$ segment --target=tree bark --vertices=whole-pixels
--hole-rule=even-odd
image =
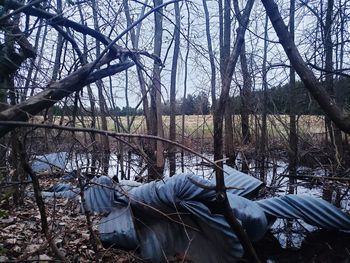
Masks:
[[[160,74],[161,70],[161,66],[159,62],[155,60],[153,67],[153,71],[151,93],[150,127],[151,135],[163,137],[163,126],[162,122],[161,101],[161,78]],[[163,175],[164,163],[163,148],[163,144],[160,140],[153,143],[153,152],[149,153],[152,160],[154,160],[154,163],[149,171],[150,172],[149,179],[152,180],[161,178]],[[163,12],[161,7],[157,12],[154,13],[155,22],[154,41],[154,53],[156,56],[161,57],[162,37],[163,26],[162,23],[163,18],[162,16]],[[154,0],[154,5],[158,6],[162,4],[162,0]]]
[[[147,131],[149,132],[150,128],[149,105],[147,94],[146,83],[144,75],[142,71],[142,68],[138,65],[136,65],[137,73],[140,86],[140,89],[142,97],[142,103],[146,124]],[[140,27],[141,29],[142,24],[140,23],[135,31],[133,28],[130,32],[130,37],[132,44],[133,48],[136,50],[138,49],[139,37]],[[123,1],[124,10],[126,18],[128,27],[132,24],[132,21],[129,8],[128,0],[123,0]],[[139,17],[143,16],[145,10],[146,4],[142,9],[142,10]],[[135,59],[139,60],[139,56],[137,54]]]
[[[296,182],[295,178],[297,174],[298,152],[298,141],[297,120],[295,111],[296,107],[296,93],[295,88],[296,90],[295,79],[295,71],[293,67],[291,67],[290,70],[289,96],[289,116],[290,122],[289,145],[289,175],[293,177],[289,177],[289,188],[288,190],[290,194],[294,194],[294,185]],[[289,24],[291,37],[294,42],[295,22],[295,0],[290,0],[290,20]]]
[[[184,81],[183,83],[184,87],[182,105],[182,124],[181,141],[184,146],[185,144],[185,103],[187,92],[188,69],[188,60],[190,49],[190,40],[189,42],[190,37],[190,33],[191,25],[190,21],[191,21],[190,13],[189,9],[188,2],[186,2],[187,16],[187,39],[188,39],[186,47],[186,52],[184,64]],[[184,152],[182,148],[181,150],[181,168],[182,174],[184,171]],[[205,3],[205,2],[206,1],[202,2]]]
[[[214,106],[213,122],[214,128],[214,160],[223,160],[223,118],[227,103],[229,99],[229,94],[233,73],[240,54],[242,45],[244,41],[244,36],[246,28],[248,23],[250,12],[254,3],[254,0],[249,0],[246,5],[246,7],[240,21],[240,24],[237,30],[237,36],[235,44],[233,49],[228,59],[227,66],[224,74],[222,78],[222,88],[220,96],[218,101]],[[216,180],[218,189],[217,190],[218,193],[222,193],[224,185],[223,176],[223,171],[220,169],[216,169]],[[223,167],[222,161],[218,166]]]
[[[297,74],[299,75],[305,86],[321,107],[338,128],[347,133],[350,133],[350,115],[341,109],[329,95],[322,84],[318,81],[312,71],[308,67],[301,56],[290,34],[287,29],[279,12],[277,4],[272,0],[261,0],[269,17],[271,22],[288,57]]]
[[[267,14],[265,18],[264,39],[264,51],[263,55],[262,74],[262,78],[263,100],[262,104],[261,125],[261,132],[259,150],[259,159],[260,179],[264,182],[266,182],[266,167],[265,163],[266,159],[266,147],[268,138],[267,133],[267,108],[268,96],[267,91],[268,93],[267,72],[268,74],[267,67],[267,59],[268,37],[268,18]]]
[[[176,142],[176,114],[175,116],[176,110],[176,87],[177,67],[180,48],[180,26],[181,28],[180,19],[180,10],[179,3],[175,1],[174,5],[175,9],[175,21],[174,38],[175,36],[174,47],[172,65],[171,73],[170,94],[170,122],[169,135],[169,139]],[[170,176],[174,175],[176,171],[176,159],[175,152],[176,148],[171,144],[168,149],[169,149],[169,156]]]
[[[221,81],[222,81],[222,87],[219,99],[214,106],[213,122],[214,128],[214,160],[219,161],[215,169],[216,181],[216,191],[218,204],[222,206],[224,217],[230,225],[233,230],[237,235],[242,244],[244,249],[248,255],[250,262],[260,262],[246,234],[237,220],[232,214],[226,193],[223,170],[223,164],[221,160],[223,159],[223,120],[224,114],[229,98],[229,94],[232,77],[236,66],[244,39],[244,35],[247,27],[250,13],[254,3],[254,0],[248,0],[243,14],[239,22],[239,26],[237,30],[237,37],[232,51],[227,60],[227,65]]]

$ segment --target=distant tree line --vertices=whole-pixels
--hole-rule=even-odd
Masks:
[[[202,92],[198,94],[188,94],[186,98],[182,99],[176,100],[175,114],[180,115],[184,113],[186,115],[206,115],[210,114],[211,107],[208,96],[206,93]],[[170,104],[168,101],[162,105],[163,114],[166,115],[170,115]]]
[[[129,107],[124,107],[120,108],[117,105],[115,109],[109,109],[109,113],[110,115],[119,116],[128,116],[126,115],[132,116],[136,115],[137,116],[143,115],[143,109],[141,108],[135,109],[137,108]],[[52,107],[53,111],[53,115],[59,116],[63,115],[67,115],[72,114],[70,113],[74,111],[74,105],[63,105],[65,106],[59,105],[55,105]],[[91,110],[88,106],[87,108],[78,108],[76,113],[82,116],[91,116]],[[99,108],[95,108],[94,113],[96,116],[100,116],[101,112]]]
[[[207,115],[211,113],[211,105],[207,94],[203,92],[196,94],[188,94],[186,98],[176,100],[175,114],[180,116],[183,112],[186,115]],[[275,114],[289,114],[289,84],[268,88],[268,95],[267,112]],[[320,115],[324,113],[318,104],[304,87],[303,83],[299,81],[296,84],[295,111],[297,115]],[[335,82],[337,101],[340,101],[345,107],[350,104],[350,79],[342,78]],[[116,116],[123,116],[132,115],[140,116],[144,114],[142,108],[124,107],[117,107],[114,109],[110,109],[109,114]],[[252,106],[250,113],[261,113],[263,102],[263,90],[256,90],[251,93]],[[66,115],[73,111],[74,105],[55,105],[53,108],[53,115]],[[230,104],[234,114],[240,114],[242,109],[242,103],[241,96],[239,95],[231,98]],[[170,104],[168,100],[164,103],[162,103],[162,111],[164,115],[170,115]],[[80,108],[77,110],[80,115],[86,116],[91,115],[91,111],[88,107],[87,109]],[[99,108],[95,108],[95,115],[99,116],[100,114]]]
[[[210,114],[211,106],[208,97],[208,95],[202,92],[198,94],[188,94],[185,99],[180,99],[176,100],[176,105],[175,114],[180,116],[183,112],[186,115],[206,115]],[[142,108],[126,107],[119,108],[118,106],[114,109],[109,110],[110,115],[119,116],[135,116],[133,115],[140,116],[144,114],[144,113]],[[54,105],[52,108],[53,114],[59,116],[63,115],[67,115],[74,111],[74,105]],[[88,106],[87,108],[78,108],[77,113],[82,116],[91,116],[91,110]],[[164,102],[166,103],[162,103],[162,111],[164,115],[170,115],[170,105],[169,101]],[[95,108],[95,115],[99,117],[101,113],[99,108]]]
[[[289,84],[268,88],[268,95],[267,112],[270,114],[289,114]],[[323,110],[319,106],[318,104],[304,87],[301,81],[296,82],[295,112],[298,115],[319,115],[324,114]],[[350,79],[342,78],[334,82],[336,92],[337,100],[345,107],[350,104]],[[263,90],[256,90],[252,92],[251,98],[253,101],[252,105],[254,105],[251,110],[251,113],[257,113],[261,112],[263,103]],[[236,96],[231,99],[231,104],[234,110],[235,115],[241,113],[241,96]]]

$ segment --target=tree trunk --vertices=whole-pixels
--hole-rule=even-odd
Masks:
[[[183,94],[182,117],[182,125],[181,141],[184,146],[185,144],[185,101],[187,93],[187,89],[188,69],[188,60],[190,48],[190,40],[189,42],[190,36],[190,31],[191,27],[190,18],[190,13],[189,9],[188,2],[186,2],[187,16],[187,39],[188,39],[186,48],[186,52],[184,64],[184,84],[183,82],[184,88]],[[184,170],[184,151],[185,150],[181,149],[181,171],[183,174]],[[203,3],[205,3],[205,0],[204,1]]]
[[[94,133],[89,133],[90,138],[92,147],[91,156],[88,152],[86,155],[87,160],[91,159],[90,171],[93,176],[96,172],[96,166],[98,158],[98,149],[96,141],[96,134]],[[87,85],[87,91],[90,105],[91,113],[91,122],[89,125],[90,128],[96,128],[96,119],[95,102],[95,98],[90,85]],[[88,47],[87,44],[87,39],[86,35],[83,35],[83,55],[81,56],[82,64],[84,65],[88,63],[87,60]],[[81,5],[78,5],[78,9],[81,21],[84,21],[84,15],[82,10]]]
[[[161,108],[161,78],[160,74],[161,70],[161,66],[159,62],[155,61],[153,67],[153,71],[151,93],[150,127],[151,135],[163,137],[162,115]],[[164,164],[163,147],[163,143],[157,140],[156,142],[152,141],[153,148],[153,152],[149,153],[151,158],[154,162],[154,163],[149,171],[149,179],[152,180],[161,178],[163,175]],[[162,37],[162,30],[163,32],[162,21],[163,17],[162,16],[163,12],[161,7],[157,12],[154,13],[155,21],[154,44],[154,54],[159,57],[161,57]],[[154,5],[158,6],[162,4],[162,0],[154,0]]]
[[[103,93],[104,85],[102,81],[98,80],[96,84],[98,91],[99,102],[101,123],[101,128],[104,130],[108,130],[108,123],[107,118],[108,110],[105,98]],[[100,162],[102,166],[103,173],[108,176],[109,165],[110,153],[109,140],[108,136],[100,135],[101,143],[101,151]],[[98,23],[98,0],[94,0],[92,3],[92,7],[94,23],[94,29],[100,33],[100,29]],[[100,57],[100,42],[96,39],[96,57]]]
[[[251,110],[251,96],[252,82],[250,74],[248,68],[245,47],[245,43],[243,42],[240,56],[240,60],[243,78],[243,86],[241,89],[241,104],[242,102],[241,111],[241,121],[242,141],[245,146],[249,145],[251,138],[249,123],[249,117]],[[245,157],[242,160],[242,172],[247,173],[249,172],[249,163],[248,165],[249,156],[247,156],[247,153],[243,153]]]
[[[146,127],[149,134],[150,129],[149,104],[147,94],[146,83],[144,75],[142,71],[142,68],[138,65],[136,65],[138,79],[139,81],[141,94],[142,96],[142,104],[146,123]],[[138,47],[140,31],[142,24],[141,22],[137,27],[135,32],[134,28],[130,30],[130,36],[132,44],[132,47],[136,50],[140,47]],[[123,0],[123,1],[124,10],[126,18],[128,27],[132,24],[132,21],[129,8],[128,0]],[[139,18],[143,16],[145,11],[146,5],[144,5],[139,16]],[[136,59],[138,60],[139,58],[136,54]]]
[[[223,170],[223,162],[221,161],[223,158],[223,119],[225,110],[229,99],[229,95],[232,77],[235,69],[244,39],[244,35],[248,24],[249,17],[254,1],[252,0],[248,0],[243,14],[239,22],[239,26],[237,30],[237,38],[233,49],[227,60],[226,68],[222,78],[222,87],[219,99],[214,105],[213,121],[214,129],[214,160],[218,162],[215,168],[217,201],[223,208],[225,218],[237,235],[243,246],[243,247],[248,255],[250,262],[260,262],[246,234],[242,229],[236,218],[232,215],[226,193]]]
[[[263,100],[262,104],[261,125],[261,135],[259,149],[259,161],[260,179],[264,182],[266,182],[266,147],[268,138],[267,133],[267,111],[268,93],[267,72],[268,74],[267,67],[267,59],[268,37],[268,17],[267,14],[265,18],[264,39],[264,51],[263,55],[262,74],[262,78]]]
[[[180,48],[180,32],[181,28],[180,19],[180,12],[179,3],[175,1],[174,5],[175,9],[175,21],[174,38],[175,36],[174,47],[172,65],[171,73],[170,94],[170,118],[169,139],[172,141],[176,141],[176,114],[175,116],[176,110],[176,87],[177,67]],[[176,150],[174,146],[170,144],[169,148],[169,158],[170,172],[170,176],[174,175],[176,170]]]
[[[338,128],[347,133],[350,133],[350,115],[343,111],[328,94],[321,83],[316,78],[312,71],[311,71],[303,60],[296,46],[287,29],[279,12],[278,7],[273,0],[261,0],[276,32],[283,47],[293,67],[300,77],[306,87],[327,115],[335,124]]]
[[[233,167],[235,166],[235,162],[236,156],[234,148],[233,131],[232,109],[231,103],[228,103],[226,108],[225,115],[224,120],[225,118],[225,153],[227,160],[226,159],[226,164],[231,166]]]
[[[243,86],[241,90],[241,100],[242,104],[241,111],[241,118],[242,138],[243,144],[246,145],[250,143],[251,139],[250,129],[249,124],[249,114],[251,111],[251,96],[252,82],[250,74],[248,68],[245,48],[245,44],[243,43],[241,52],[240,56],[240,60],[243,78]]]
[[[289,190],[288,190],[290,194],[294,194],[294,186],[296,182],[295,178],[297,174],[298,152],[298,139],[297,122],[295,110],[296,108],[296,99],[295,101],[296,96],[295,75],[295,71],[293,67],[291,67],[290,70],[289,96],[289,116],[290,122],[289,145],[289,175],[291,176],[289,179]],[[290,0],[290,22],[289,24],[291,37],[294,42],[295,20],[295,0]]]

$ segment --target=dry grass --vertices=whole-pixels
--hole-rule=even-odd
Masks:
[[[196,139],[211,140],[213,137],[213,119],[212,115],[185,115],[185,138]],[[298,131],[300,136],[311,137],[317,136],[318,137],[325,133],[324,116],[306,115],[298,116]],[[287,139],[289,132],[289,115],[268,115],[267,121],[268,137],[276,139]],[[128,129],[128,119],[125,117],[120,117],[121,122],[127,131],[134,133],[143,134],[147,133],[145,118],[142,116],[136,116]],[[254,138],[255,131],[261,129],[261,115],[250,115],[250,123],[251,131]],[[234,138],[239,141],[241,137],[240,131],[241,129],[241,119],[239,115],[235,115],[233,119],[234,125]],[[91,117],[84,117],[83,119],[79,118],[78,117],[76,126],[81,127],[91,127]],[[168,135],[170,118],[169,116],[163,116],[163,124],[165,137]],[[182,133],[182,116],[176,116],[176,121],[177,133],[180,137]],[[115,123],[111,117],[108,117],[108,130],[115,130]],[[100,118],[97,118],[97,128],[101,128],[101,122]],[[69,122],[70,118],[64,117],[63,125]],[[55,117],[54,123],[58,124],[60,120],[60,117]],[[35,121],[41,121],[42,117],[36,117]],[[129,118],[130,121],[133,118]],[[124,132],[124,130],[119,131]]]

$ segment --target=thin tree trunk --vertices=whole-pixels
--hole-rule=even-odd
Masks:
[[[153,67],[153,72],[151,92],[151,103],[150,118],[151,134],[158,136],[163,137],[162,115],[161,108],[161,78],[160,74],[161,70],[161,66],[159,62],[155,61]],[[149,179],[154,180],[163,177],[164,162],[163,149],[163,144],[161,141],[152,142],[153,147],[153,151],[151,154],[151,159],[153,159],[154,163],[151,168],[149,176]],[[161,57],[162,37],[163,26],[162,25],[162,20],[163,8],[154,13],[155,21],[154,44],[154,54],[159,57]],[[162,4],[162,0],[154,0],[154,5],[158,6]]]
[[[146,83],[142,69],[139,65],[136,65],[137,73],[140,86],[140,89],[142,97],[142,102],[145,119],[146,123],[146,127],[149,134],[150,134],[150,129],[149,104],[147,94]],[[130,36],[133,48],[136,50],[138,49],[139,37],[142,24],[141,22],[137,27],[135,32],[134,28],[130,30]],[[128,0],[123,0],[123,1],[124,10],[126,18],[128,27],[132,24],[132,21],[129,8]],[[144,6],[143,6],[140,14],[139,17],[143,16],[147,2],[147,0],[146,0]],[[135,58],[138,59],[138,57]]]
[[[96,166],[98,158],[98,149],[97,145],[96,134],[94,133],[89,133],[92,147],[90,172],[94,175],[96,172]],[[89,98],[91,114],[91,122],[89,126],[90,127],[94,129],[95,127],[96,129],[96,119],[95,102],[95,98],[90,85],[87,85],[88,98]],[[86,63],[87,65],[87,57],[86,57],[88,52],[87,39],[86,35],[83,35],[83,54],[82,59],[85,65]],[[84,21],[84,18],[82,10],[80,5],[78,5],[78,8],[81,21]],[[90,157],[88,153],[87,154],[87,159],[91,158]]]
[[[264,41],[264,51],[263,55],[262,74],[262,79],[263,99],[262,106],[261,123],[262,121],[261,128],[261,134],[259,151],[260,167],[260,178],[264,183],[266,180],[266,147],[268,138],[267,137],[267,108],[268,96],[267,69],[267,59],[268,37],[268,17],[267,14],[265,18]]]
[[[223,160],[223,121],[225,109],[229,99],[229,95],[232,77],[236,66],[244,39],[245,29],[246,31],[251,10],[255,1],[251,0],[248,0],[243,14],[240,20],[239,26],[237,30],[237,38],[233,49],[227,60],[226,68],[222,78],[222,88],[219,100],[214,105],[213,123],[214,127],[214,160],[218,161],[215,169],[216,181],[216,187],[217,201],[222,207],[224,216],[227,221],[233,230],[237,235],[242,244],[244,249],[248,255],[250,262],[260,262],[246,234],[237,220],[233,215],[228,201],[226,191],[224,179],[222,158]]]
[[[240,62],[242,71],[243,79],[243,86],[241,90],[241,104],[242,102],[241,111],[241,122],[242,140],[244,146],[249,145],[251,138],[249,123],[249,117],[251,110],[251,101],[250,103],[251,98],[252,80],[248,68],[245,47],[245,43],[243,43],[241,52],[240,57]],[[249,173],[249,163],[248,165],[249,156],[247,156],[247,153],[244,153],[245,158],[243,158],[242,163],[242,172]]]
[[[334,0],[328,0],[327,3],[326,18],[324,30],[325,62],[325,82],[326,88],[332,99],[336,100],[335,90],[334,86],[333,63],[333,47],[332,34],[333,16],[333,12]],[[334,124],[328,116],[325,118],[332,144],[333,154],[335,157],[334,162],[333,175],[344,172],[343,161],[344,157],[342,141],[342,135],[340,129],[336,126]],[[327,195],[331,196],[335,189],[331,185],[330,188],[325,190]]]
[[[250,143],[251,139],[250,129],[249,124],[249,114],[251,111],[251,96],[252,82],[249,70],[248,69],[246,54],[245,48],[245,44],[243,43],[241,52],[240,56],[240,60],[243,78],[243,86],[241,92],[241,100],[242,104],[241,111],[241,120],[242,138],[243,144],[246,145]]]
[[[106,101],[104,97],[103,90],[104,92],[104,86],[103,81],[99,80],[95,82],[98,90],[99,104],[100,109],[101,127],[104,130],[108,130],[107,114],[108,112]],[[108,136],[100,136],[102,148],[100,159],[102,167],[103,173],[108,176],[109,165],[110,153],[109,140]],[[94,23],[94,28],[97,32],[101,32],[100,31],[98,23],[98,0],[94,0],[93,2],[92,0],[92,7]],[[101,52],[100,51],[100,43],[97,39],[96,42],[96,57],[99,57]]]
[[[289,179],[289,190],[288,190],[290,194],[294,194],[294,185],[296,182],[297,169],[298,157],[298,139],[297,122],[295,110],[296,108],[296,93],[295,88],[296,90],[295,79],[295,71],[293,67],[291,67],[290,70],[289,96],[289,116],[290,122],[289,145],[289,175],[291,176]],[[290,20],[289,24],[291,36],[294,42],[295,22],[295,0],[290,0]]]
[[[188,2],[185,2],[187,11],[187,42],[185,59],[184,64],[184,89],[183,93],[182,118],[182,126],[181,141],[184,146],[185,144],[185,102],[187,93],[187,89],[188,69],[188,60],[190,48],[190,38],[189,40],[190,34],[191,24],[189,7],[188,6]],[[181,149],[181,171],[184,172],[184,151],[185,150]],[[203,3],[205,4],[205,0],[204,1]]]
[[[55,59],[52,75],[52,81],[56,81],[58,79],[58,75],[61,63],[61,57],[64,44],[64,40],[62,35],[59,33],[57,33],[57,40]],[[49,141],[50,131],[46,130],[45,131],[45,143],[46,147],[45,147],[48,152],[50,152],[54,150],[52,146],[54,146]],[[48,108],[46,116],[47,116],[47,120],[49,123],[53,123],[53,113],[52,108]],[[62,13],[62,2],[61,0],[57,0],[57,9],[58,13]]]
[[[226,164],[231,166],[234,167],[235,163],[236,156],[234,148],[233,131],[232,109],[231,103],[228,103],[225,112],[225,118],[224,116],[225,122],[225,153],[227,160],[226,159]]]
[[[177,67],[180,48],[180,32],[181,28],[180,19],[180,10],[179,3],[175,1],[174,5],[175,9],[175,25],[174,34],[175,38],[172,65],[171,73],[170,94],[170,122],[169,135],[169,139],[176,142],[176,87]],[[175,148],[172,144],[169,147],[169,158],[170,172],[170,176],[174,175],[176,170],[176,163]]]

